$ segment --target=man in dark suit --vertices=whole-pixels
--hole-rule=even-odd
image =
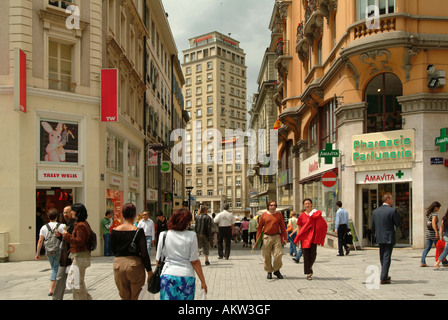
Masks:
[[[393,247],[396,242],[395,232],[395,228],[400,227],[401,223],[397,210],[392,208],[393,198],[390,193],[387,193],[382,197],[383,205],[373,211],[372,226],[375,231],[376,242],[379,244],[380,252],[380,260],[382,269],[380,279],[380,284],[390,284],[390,278],[388,274],[390,266]]]

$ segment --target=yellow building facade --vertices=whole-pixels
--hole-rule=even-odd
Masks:
[[[291,170],[288,182],[294,191],[289,196],[296,210],[301,210],[303,198],[311,198],[315,207],[324,211],[328,225],[327,245],[337,247],[337,238],[334,227],[337,200],[341,200],[344,208],[348,210],[356,233],[358,247],[375,245],[371,224],[372,211],[382,204],[381,198],[384,193],[391,192],[403,224],[397,232],[397,242],[400,246],[425,247],[426,209],[435,200],[447,206],[442,186],[447,183],[448,171],[445,161],[447,157],[444,139],[448,122],[448,88],[445,84],[448,54],[447,13],[443,1],[435,1],[429,6],[419,1],[396,0],[384,1],[293,0],[276,2],[273,13],[279,55],[276,62],[279,76],[276,101],[284,132],[279,137],[279,164],[284,157],[291,157],[290,168],[286,165],[279,170]],[[284,190],[278,188],[278,197],[284,197]]]

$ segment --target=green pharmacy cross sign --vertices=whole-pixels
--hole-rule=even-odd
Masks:
[[[448,141],[448,128],[444,128],[440,129],[440,137],[436,138],[435,143],[436,146],[440,146],[440,152],[445,152],[447,151]]]
[[[332,164],[334,156],[335,157],[339,157],[339,150],[333,150],[332,147],[332,143],[326,143],[325,148],[324,150],[319,150],[319,155],[318,153],[319,158],[325,158],[325,164]]]

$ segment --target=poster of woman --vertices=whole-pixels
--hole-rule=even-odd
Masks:
[[[77,164],[78,162],[78,151],[79,147],[78,142],[78,123],[68,122],[63,122],[55,120],[49,120],[41,119],[40,124],[40,162],[61,162]]]

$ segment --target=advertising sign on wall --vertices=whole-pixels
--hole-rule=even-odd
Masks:
[[[62,121],[41,119],[40,124],[40,162],[47,162],[58,163],[62,162],[75,164],[78,163],[78,151],[79,147],[78,142],[78,123]]]

